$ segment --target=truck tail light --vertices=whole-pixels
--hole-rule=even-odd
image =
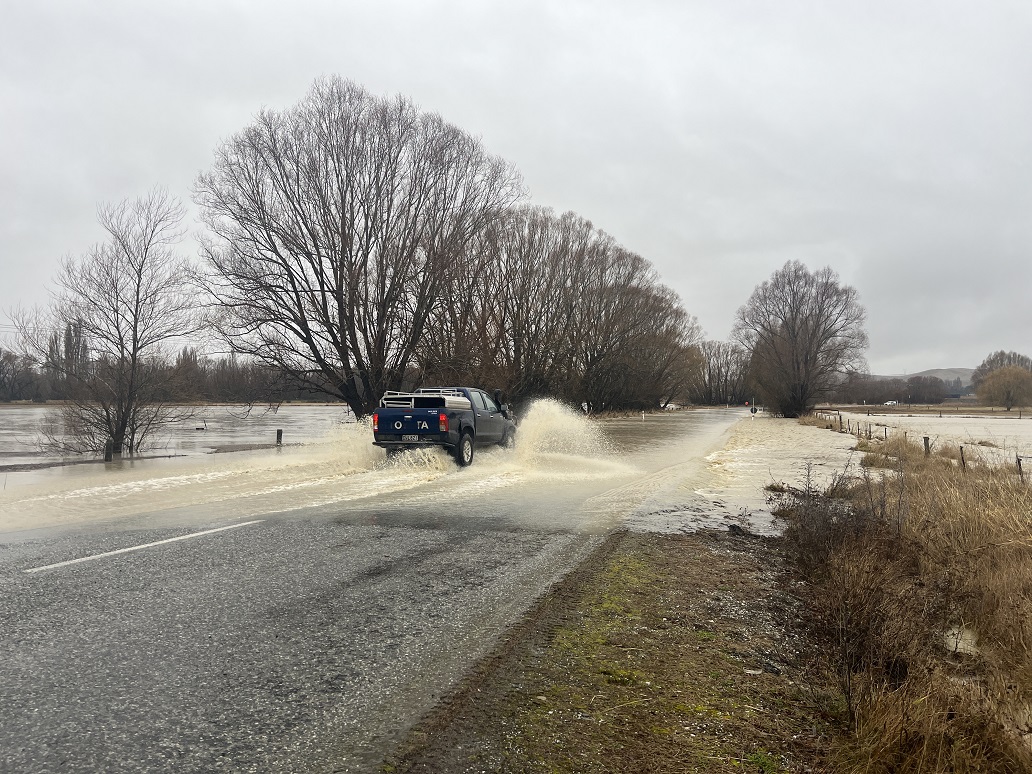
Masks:
[[[439,415],[439,432],[444,433],[448,432],[449,428],[448,415],[442,412]]]
[[[372,427],[374,432],[378,432],[378,415],[375,411],[372,416]]]

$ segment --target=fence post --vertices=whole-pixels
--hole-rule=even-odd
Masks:
[[[841,412],[839,412],[838,417],[839,422],[839,426],[840,432],[843,428],[843,422]]]
[[[930,444],[928,435],[923,437],[924,447],[924,453],[926,457],[930,455]]]
[[[276,446],[282,446],[283,429],[277,429],[276,434]]]
[[[959,448],[960,452],[960,459],[962,470],[966,471],[966,464],[964,452],[964,446],[960,444]]]
[[[1019,476],[1019,480],[1022,482],[1024,481],[1023,476],[1022,463],[1022,459],[1020,455],[1016,455],[1016,460],[1017,468]]]

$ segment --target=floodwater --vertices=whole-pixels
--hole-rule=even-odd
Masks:
[[[1032,458],[1032,419],[1027,412],[1003,411],[987,414],[956,414],[945,408],[941,417],[935,414],[917,414],[911,415],[843,412],[843,417],[860,423],[866,433],[867,424],[872,425],[872,432],[877,435],[883,434],[886,427],[891,432],[904,432],[916,442],[921,443],[922,436],[928,436],[933,449],[946,444],[963,445],[967,460],[979,459],[989,464],[1014,463],[1016,455]]]
[[[553,401],[538,401],[521,416],[515,449],[479,448],[472,467],[461,469],[441,450],[414,450],[388,463],[383,451],[372,445],[369,424],[350,420],[338,406],[285,406],[277,413],[245,419],[219,406],[171,434],[168,448],[187,456],[135,460],[0,473],[0,532],[30,531],[89,523],[108,527],[209,522],[214,512],[226,520],[303,511],[359,519],[460,519],[473,524],[477,519],[527,528],[601,532],[621,526],[639,530],[681,532],[736,523],[758,532],[774,531],[764,498],[763,486],[774,481],[800,482],[810,464],[814,478],[826,480],[849,464],[851,441],[849,437],[735,409],[700,410],[592,421]],[[284,429],[285,446],[223,454],[201,453],[219,446],[271,442],[278,427]],[[27,412],[19,421],[2,424],[28,436],[35,409],[6,409],[5,419],[20,411]]]
[[[217,405],[196,407],[190,416],[163,428],[149,443],[150,448],[142,455],[148,457],[206,454],[218,449],[231,449],[240,445],[275,444],[277,429],[284,429],[284,443],[308,442],[320,439],[341,423],[355,421],[348,408],[341,405],[307,404],[285,404],[272,409],[263,406]],[[61,456],[39,450],[37,441],[42,423],[53,409],[42,406],[0,405],[0,466],[75,462],[76,458]]]

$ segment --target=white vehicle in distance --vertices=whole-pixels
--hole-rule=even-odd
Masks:
[[[898,402],[894,400],[890,400],[885,402],[884,405],[889,406],[893,406],[898,405]]]

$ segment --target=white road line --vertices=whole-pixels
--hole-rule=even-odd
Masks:
[[[39,567],[23,570],[26,573],[34,573],[76,564],[161,545],[193,538],[249,525],[260,523],[265,520],[254,520],[250,521],[189,534],[103,553],[79,558]]]

